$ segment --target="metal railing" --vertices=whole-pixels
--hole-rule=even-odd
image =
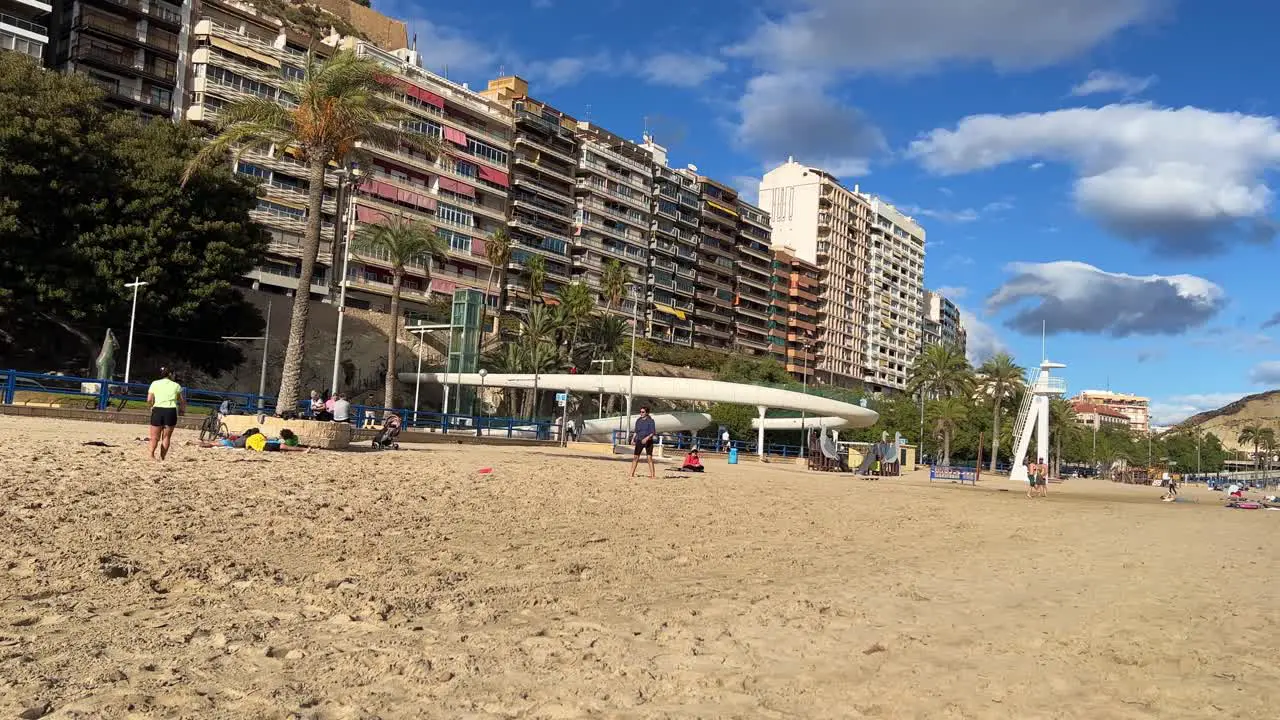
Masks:
[[[4,13],[0,13],[0,22],[12,26],[47,37],[48,37],[48,29],[46,26],[24,20]]]

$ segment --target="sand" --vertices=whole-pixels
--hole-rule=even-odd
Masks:
[[[579,451],[428,446],[399,452],[268,455],[178,447],[166,464],[148,462],[140,442],[142,427],[0,418],[0,717],[109,718],[1259,718],[1280,716],[1280,628],[1277,591],[1280,512],[1222,510],[1219,494],[1190,489],[1190,503],[1157,503],[1160,490],[1073,479],[1032,502],[997,480],[974,489],[911,478],[875,481],[805,473],[792,467],[710,463],[706,477],[628,481],[622,463]],[[93,438],[116,447],[81,446]]]

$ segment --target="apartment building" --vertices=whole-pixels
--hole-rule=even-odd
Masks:
[[[490,273],[485,254],[485,239],[507,222],[511,113],[476,93],[420,68],[415,52],[402,48],[390,51],[359,39],[330,37],[312,49],[323,57],[342,47],[385,65],[388,96],[407,113],[405,128],[438,141],[444,150],[435,157],[410,149],[367,148],[374,160],[354,171],[336,170],[325,178],[321,249],[311,291],[314,297],[332,299],[345,263],[350,306],[386,310],[391,290],[391,262],[377,253],[354,250],[344,264],[342,238],[365,224],[387,222],[393,215],[431,223],[450,245],[449,255],[429,269],[419,263],[409,264],[402,288],[405,312],[410,318],[423,314],[433,292],[447,294],[460,287],[486,290]],[[287,105],[294,101],[282,87],[288,79],[301,77],[310,40],[251,7],[231,1],[205,0],[193,25],[192,104],[187,109],[187,119],[198,122],[214,121],[224,104],[246,96],[262,97]],[[259,179],[263,194],[252,216],[266,227],[272,238],[268,256],[249,276],[256,288],[288,293],[294,291],[299,270],[308,191],[307,168],[284,147],[244,153],[237,161],[236,171]],[[498,294],[492,291],[487,300],[492,305]]]
[[[775,246],[772,250],[773,255],[770,300],[770,342],[776,348],[781,348],[783,360],[789,373],[800,379],[814,380],[814,373],[821,364],[816,341],[818,310],[821,290],[820,269],[816,264],[802,259],[790,248]]]
[[[0,51],[14,51],[30,56],[43,64],[50,37],[49,25],[53,9],[51,4],[37,0],[0,0]]]
[[[512,255],[507,270],[507,311],[525,312],[530,301],[527,262],[534,254],[542,257],[549,273],[543,292],[552,293],[568,281],[582,281],[599,293],[603,253],[575,252],[574,239],[576,215],[575,192],[579,149],[576,120],[555,108],[529,96],[528,83],[515,75],[491,80],[481,96],[510,111],[512,119],[511,191],[509,197],[509,232],[512,244]]]
[[[186,91],[183,63],[186,49],[184,26],[192,1],[171,3],[158,0],[73,0],[58,3],[53,22],[51,65],[63,71],[83,74],[104,90],[108,103],[118,108],[140,112],[143,116],[174,119],[181,114],[181,99]]]
[[[823,284],[818,307],[818,335],[819,377],[836,384],[861,384],[874,392],[904,389],[910,368],[920,350],[922,334],[920,310],[922,304],[925,231],[920,225],[891,205],[854,187],[850,191],[829,173],[790,160],[764,176],[760,190],[761,204],[771,216],[774,244],[791,247],[798,257],[819,267]]]
[[[635,312],[638,318],[645,303],[646,290],[651,285],[649,259],[652,199],[652,158],[643,147],[587,122],[579,121],[577,131],[579,153],[576,183],[576,203],[574,255],[581,258],[579,276],[590,282],[596,272],[592,260],[616,260],[622,263],[638,293],[641,308],[634,307],[634,299],[625,296],[619,307],[609,308],[628,317]]]
[[[772,342],[769,329],[773,268],[773,256],[770,248],[771,236],[769,217],[762,209],[739,198],[736,209],[739,221],[736,235],[735,312],[735,349],[740,353],[757,356],[779,356]]]
[[[1086,402],[1076,401],[1072,403],[1076,422],[1091,428],[1095,431],[1103,427],[1125,427],[1129,425],[1129,419],[1125,414],[1104,405]]]
[[[1085,403],[1099,406],[1120,413],[1127,418],[1130,429],[1137,433],[1145,434],[1150,431],[1149,414],[1150,399],[1132,394],[1112,392],[1108,390],[1083,390],[1071,401],[1074,403]]]
[[[700,222],[697,251],[697,263],[694,342],[697,346],[715,350],[730,351],[735,347],[737,253],[739,213],[737,209],[739,198],[735,189],[704,176],[699,176]]]
[[[962,326],[959,309],[951,300],[935,292],[926,290],[922,295],[921,320],[921,345],[922,349],[931,345],[948,345],[957,349],[962,353],[966,350],[967,336]]]
[[[688,347],[693,345],[695,280],[697,272],[697,236],[699,224],[698,177],[694,171],[669,168],[666,150],[647,135],[642,146],[650,154],[653,177],[652,212],[649,238],[650,266],[648,297],[648,337],[669,343]]]

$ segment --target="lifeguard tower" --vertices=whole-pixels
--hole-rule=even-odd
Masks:
[[[1037,443],[1035,459],[1048,458],[1049,450],[1049,423],[1051,398],[1065,393],[1067,388],[1065,379],[1049,375],[1051,370],[1065,368],[1064,364],[1052,362],[1046,359],[1041,362],[1038,376],[1025,393],[1014,428],[1016,447],[1013,467],[1010,474],[1011,479],[1025,483],[1029,481],[1025,463],[1030,446],[1031,437],[1034,431]]]

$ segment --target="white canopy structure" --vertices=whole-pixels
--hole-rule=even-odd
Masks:
[[[756,406],[760,417],[751,424],[758,429],[758,453],[763,454],[765,429],[799,429],[802,425],[832,430],[867,427],[879,420],[876,412],[860,406],[819,396],[781,389],[702,379],[619,375],[547,374],[536,376],[537,387],[550,391],[619,394],[677,400],[717,402]],[[428,373],[400,373],[401,382],[423,381],[442,384],[527,389],[534,386],[535,377],[530,374]],[[806,418],[764,418],[769,407],[803,412],[815,416]]]

